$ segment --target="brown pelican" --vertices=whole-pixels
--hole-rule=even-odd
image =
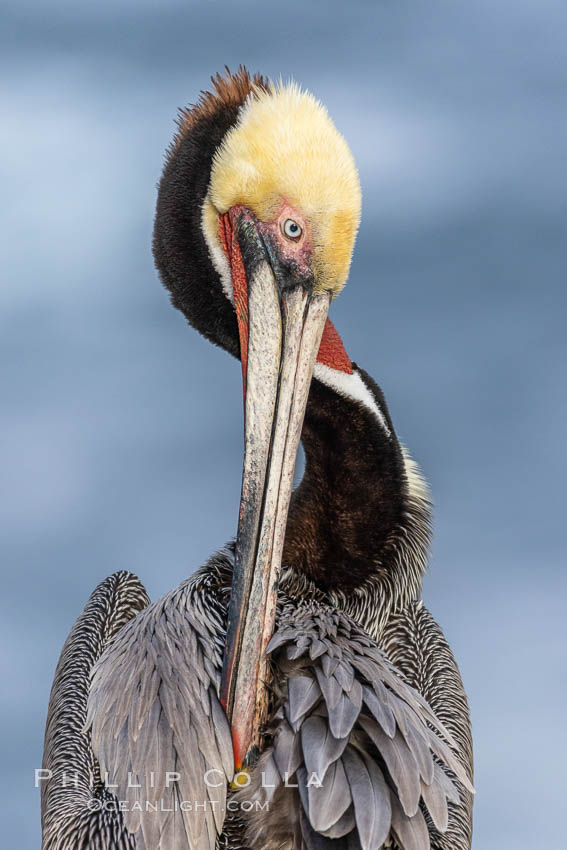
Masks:
[[[398,440],[381,390],[364,370],[352,363],[326,312],[346,282],[360,214],[360,184],[350,151],[320,102],[294,84],[274,85],[242,69],[213,80],[214,90],[181,115],[159,187],[154,239],[155,262],[174,303],[200,333],[241,359],[244,391],[245,451],[237,538],[180,586],[152,605],[136,576],[117,572],[96,588],[65,643],[55,675],[47,721],[42,792],[43,847],[47,850],[91,848],[306,850],[451,849],[471,847],[472,749],[467,702],[457,665],[438,625],[419,599],[428,550],[430,508],[423,478]],[[292,494],[293,469],[300,437],[307,457],[304,478]]]

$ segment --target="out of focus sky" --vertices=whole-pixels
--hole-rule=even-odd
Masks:
[[[363,217],[349,284],[331,312],[350,355],[382,384],[399,434],[426,472],[436,505],[435,542],[423,596],[453,646],[470,698],[476,744],[475,849],[516,850],[565,846],[567,673],[565,573],[567,193],[567,6],[560,0],[365,0],[299,2],[102,0],[91,2],[4,0],[0,25],[1,288],[0,293],[2,601],[1,619],[4,846],[30,849],[39,845],[39,792],[33,788],[33,769],[40,765],[44,720],[53,671],[65,636],[96,583],[118,568],[135,571],[155,598],[179,583],[236,531],[242,452],[241,392],[238,363],[197,336],[171,306],[154,273],[150,245],[156,187],[177,108],[195,100],[212,72],[242,62],[273,77],[294,77],[322,99],[355,153],[364,190]]]

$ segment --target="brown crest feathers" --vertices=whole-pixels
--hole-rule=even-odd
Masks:
[[[169,157],[175,152],[183,139],[195,126],[202,119],[211,118],[226,108],[241,106],[253,89],[257,87],[265,91],[269,91],[269,80],[259,73],[251,75],[245,66],[241,65],[234,74],[225,65],[225,75],[218,73],[210,78],[215,91],[202,91],[198,101],[186,108],[180,108],[177,120],[178,130],[174,138],[169,153]]]

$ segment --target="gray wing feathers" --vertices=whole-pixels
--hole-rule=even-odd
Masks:
[[[130,622],[102,656],[93,670],[86,727],[90,729],[93,751],[109,788],[115,786],[116,797],[126,801],[124,819],[128,831],[136,835],[136,848],[140,842],[154,850],[212,850],[223,825],[228,780],[233,776],[233,756],[230,730],[217,696],[221,668],[224,627],[221,611],[199,596],[197,581],[191,580],[144,611]]]
[[[425,820],[420,809],[413,817],[409,817],[404,811],[397,797],[391,791],[390,795],[392,810],[392,829],[394,833],[398,844],[406,850],[421,850],[430,846],[430,834]]]
[[[322,850],[326,841],[340,839],[340,850],[378,850],[392,833],[402,850],[424,849],[430,847],[429,832],[422,810],[427,811],[436,829],[443,832],[448,822],[448,801],[460,796],[448,772],[472,792],[472,786],[453,749],[455,741],[421,695],[406,682],[369,637],[347,615],[332,608],[314,602],[284,607],[277,630],[269,645],[276,677],[281,676],[279,691],[285,718],[274,726],[271,746],[261,759],[264,771],[267,764],[276,769],[280,783],[295,772],[303,815],[299,820],[305,850]]]
[[[42,850],[75,850],[86,847],[131,850],[134,846],[132,837],[127,834],[120,812],[102,808],[102,803],[111,804],[117,802],[102,785],[92,753],[89,737],[84,728],[86,718],[90,671],[106,646],[130,619],[149,603],[145,589],[136,577],[130,573],[123,571],[114,574],[98,585],[91,595],[84,610],[75,623],[63,647],[56,671],[51,693],[46,726],[43,767],[51,773],[51,778],[42,785]]]
[[[437,850],[459,850],[470,847],[472,838],[472,810],[473,798],[462,778],[463,774],[471,780],[473,775],[472,739],[468,703],[458,668],[450,648],[439,626],[421,602],[414,602],[389,619],[382,637],[382,645],[389,658],[413,686],[418,689],[436,715],[444,724],[455,744],[454,750],[462,767],[461,771],[441,770],[436,760],[435,769],[436,785],[442,785],[448,801],[449,823],[443,831],[444,817],[432,795],[435,786],[432,782],[423,796],[427,807],[426,820],[431,817],[429,825],[433,847]],[[436,752],[438,759],[444,760],[444,747]]]
[[[327,768],[341,756],[348,742],[348,736],[338,738],[334,736],[324,718],[320,716],[310,716],[305,719],[301,727],[301,742],[304,763],[308,773],[317,775],[322,781],[325,777]]]
[[[388,790],[383,774],[375,762],[364,754],[358,752],[353,748],[348,748],[343,756],[354,808],[359,840],[363,848],[370,847],[374,848],[381,847],[389,833],[391,822],[391,808]]]

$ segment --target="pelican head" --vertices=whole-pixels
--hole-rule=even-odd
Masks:
[[[221,696],[232,725],[236,769],[249,761],[258,740],[265,710],[266,646],[274,627],[276,591],[297,450],[315,361],[347,358],[327,316],[330,302],[345,286],[360,217],[361,195],[357,172],[350,150],[319,101],[294,83],[276,85],[243,70],[213,79],[215,93],[205,94],[195,107],[182,113],[179,132],[170,150],[159,189],[154,241],[156,264],[174,302],[197,329],[241,359],[245,410],[245,448],[240,509]]]

